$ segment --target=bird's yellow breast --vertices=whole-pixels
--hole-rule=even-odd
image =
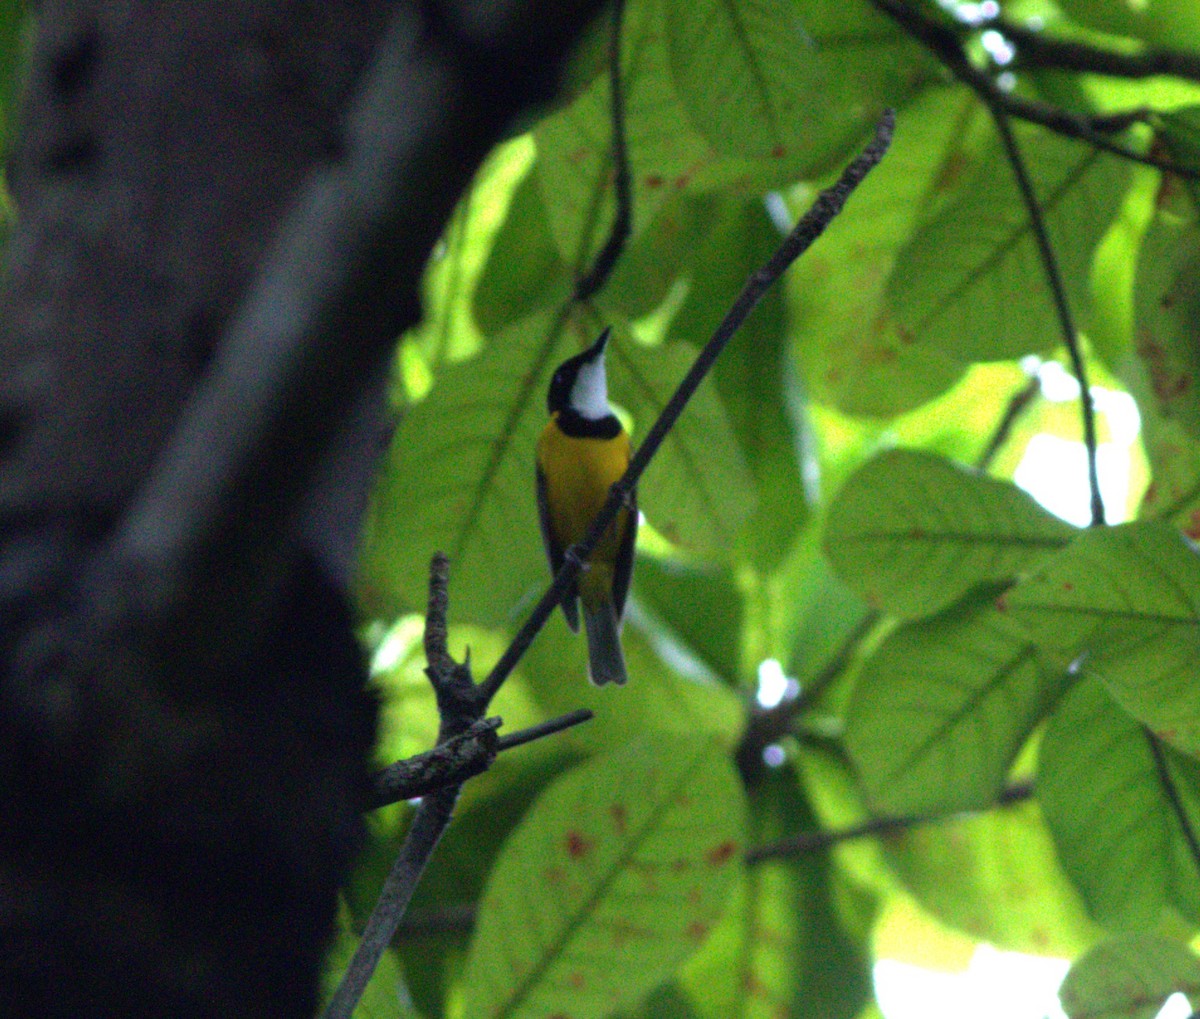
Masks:
[[[606,499],[613,484],[622,476],[630,460],[630,440],[624,430],[613,439],[577,438],[566,435],[552,417],[543,431],[538,443],[537,462],[544,477],[550,518],[558,542],[564,548],[581,540]],[[615,527],[610,528],[591,557],[595,561],[615,560],[619,543],[617,537],[627,525],[627,510],[620,510]]]

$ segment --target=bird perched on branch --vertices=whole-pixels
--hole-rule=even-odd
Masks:
[[[622,476],[630,460],[630,438],[608,404],[604,353],[611,334],[607,328],[590,348],[560,364],[551,380],[547,400],[550,417],[537,445],[537,489],[541,529],[552,572],[557,573],[569,547],[583,539],[606,499],[613,484]],[[569,627],[578,633],[581,605],[589,652],[589,676],[596,685],[625,684],[627,677],[620,641],[621,621],[631,577],[637,522],[636,495],[632,493],[589,557],[561,602]]]

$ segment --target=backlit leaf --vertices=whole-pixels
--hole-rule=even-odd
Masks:
[[[1040,746],[1037,791],[1064,870],[1080,890],[1094,918],[1107,925],[1134,930],[1155,927],[1167,906],[1172,906],[1194,922],[1200,917],[1200,872],[1190,850],[1144,728],[1118,706],[1098,681],[1085,677],[1056,709]],[[1200,763],[1163,746],[1163,765],[1194,833],[1200,820]]]
[[[1169,997],[1176,993],[1185,993],[1194,1007],[1200,999],[1200,960],[1183,944],[1155,934],[1144,933],[1102,943],[1091,950],[1073,965],[1058,992],[1064,1010],[1071,1019],[1154,1019]]]
[[[1144,522],[1086,531],[1006,596],[1007,607],[1042,647],[1070,660],[1078,660],[1087,673],[1103,681],[1120,704],[1164,739],[1191,753],[1200,753],[1200,558],[1175,528],[1163,522]]]
[[[964,189],[914,236],[899,256],[888,283],[888,298],[901,327],[913,343],[965,360],[999,360],[1053,348],[1061,342],[1061,332],[1026,208],[1004,154],[997,144]],[[1129,178],[1123,162],[1072,140],[1018,131],[1018,139],[1044,217],[1068,299],[1079,318],[1087,319],[1090,269],[1095,248],[1115,216]]]
[[[574,1019],[603,1016],[646,995],[702,943],[723,912],[744,851],[745,809],[740,785],[726,755],[709,742],[681,737],[670,743],[640,741],[602,756],[560,778],[541,797],[507,843],[491,875],[480,909],[465,982],[468,996],[466,1014],[483,1019],[569,1015]]]
[[[996,801],[1019,749],[1064,688],[1065,675],[1052,673],[1042,666],[1028,637],[993,607],[994,592],[968,600],[930,619],[910,623],[892,632],[866,663],[854,688],[847,718],[846,743],[873,808],[882,813],[927,813],[986,808]]]
[[[1047,554],[1066,544],[1074,530],[1039,507],[1029,496],[1014,485],[977,474],[931,454],[909,450],[891,450],[869,461],[847,481],[832,504],[825,536],[826,553],[842,577],[874,606],[904,617],[930,615],[951,604],[977,584],[1014,578]]]

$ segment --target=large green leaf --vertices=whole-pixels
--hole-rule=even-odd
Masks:
[[[1040,747],[1037,792],[1064,868],[1083,895],[1093,916],[1102,923],[1132,930],[1151,928],[1160,921],[1164,908],[1172,906],[1194,922],[1200,918],[1200,874],[1163,779],[1167,777],[1194,833],[1200,820],[1200,765],[1194,760],[1162,746],[1163,772],[1158,769],[1148,733],[1114,702],[1101,683],[1086,677],[1067,695],[1054,714]]]
[[[639,506],[660,533],[687,552],[707,558],[721,559],[730,556],[741,526],[755,505],[754,483],[731,432],[728,420],[711,383],[700,386],[639,484]],[[636,422],[635,439],[644,435],[694,360],[697,352],[688,344],[670,343],[653,348],[627,343],[614,349],[608,359],[609,382],[614,399],[632,413]]]
[[[660,206],[675,194],[727,186],[742,177],[748,187],[753,166],[747,160],[723,156],[692,127],[677,97],[668,66],[662,0],[647,0],[626,8],[623,36],[623,75],[628,159],[631,167],[635,234],[654,219]],[[534,132],[538,153],[535,173],[544,198],[551,231],[567,264],[580,267],[599,246],[612,218],[611,120],[608,77],[602,74],[570,104],[539,123]]]
[[[905,35],[869,7],[841,7],[833,18],[823,4],[788,0],[665,0],[666,26],[671,68],[680,99],[697,129],[720,153],[777,161],[781,173],[794,177],[828,165],[847,153],[886,105],[901,105],[929,66]],[[839,102],[824,101],[835,94]]]
[[[547,574],[536,521],[534,482],[535,441],[545,422],[544,397],[550,371],[567,353],[566,342],[555,336],[549,313],[521,320],[492,341],[477,358],[444,369],[427,398],[407,413],[398,429],[376,490],[361,555],[362,600],[370,613],[386,617],[424,606],[429,559],[436,550],[446,551],[451,560],[450,611],[454,619],[492,625],[507,620],[524,592]]]
[[[869,802],[880,813],[928,813],[987,808],[996,801],[1018,751],[1063,690],[1066,677],[1043,668],[1029,639],[995,607],[994,592],[970,598],[933,618],[910,623],[892,632],[866,663],[855,686],[847,717],[846,745],[862,779]]]
[[[1041,646],[1067,660],[1078,659],[1089,674],[1103,681],[1126,710],[1151,727],[1162,738],[1191,753],[1200,755],[1200,558],[1175,528],[1166,523],[1147,521],[1081,533],[1069,547],[1047,561],[1007,596],[1007,607]]]
[[[899,27],[867,5],[831,7],[820,0],[795,0],[791,3],[728,4],[713,0],[698,5],[675,0],[674,10],[687,12],[693,23],[673,40],[673,65],[680,73],[681,95],[701,130],[729,145],[734,141],[753,153],[781,158],[795,176],[814,176],[844,158],[872,126],[885,106],[901,107],[922,87],[937,79],[936,64]],[[799,40],[788,7],[799,17]],[[830,104],[824,98],[837,95],[846,101]],[[704,28],[720,24],[720,32],[704,32]],[[737,112],[744,114],[744,122],[736,123]],[[791,53],[779,52],[790,43]]]
[[[637,1001],[676,969],[705,939],[725,908],[744,848],[745,807],[740,784],[725,753],[709,742],[681,736],[669,744],[643,740],[602,756],[564,776],[543,794],[506,845],[491,875],[480,909],[467,970],[467,1014],[482,1019],[497,1017],[569,1015],[576,1019],[602,1016]]]
[[[874,606],[904,617],[926,616],[947,607],[977,584],[1012,579],[1067,542],[1074,530],[1042,509],[1016,486],[974,473],[931,454],[909,450],[891,450],[872,459],[847,481],[831,506],[825,539],[827,554],[842,577]]]
[[[883,298],[888,277],[923,210],[957,191],[974,158],[972,124],[980,115],[975,101],[947,88],[934,88],[899,113],[895,138],[887,156],[857,189],[850,204],[788,275],[786,284],[794,337],[807,383],[814,397],[850,414],[888,416],[916,407],[951,386],[963,371],[963,362],[953,353],[911,343]]]
[[[1074,963],[1058,992],[1064,1010],[1071,1019],[1154,1019],[1169,997],[1176,993],[1185,993],[1194,1008],[1200,1000],[1200,960],[1182,943],[1153,934],[1144,933],[1101,943]]]
[[[838,885],[840,875],[827,854],[811,853],[758,862],[749,866],[728,912],[707,945],[686,964],[678,978],[704,1019],[774,1019],[779,1016],[804,1016],[819,1019],[853,1019],[870,997],[870,961],[865,942],[871,909],[858,937],[848,929],[844,909],[848,897]],[[768,844],[818,825],[790,766],[767,773],[755,786],[751,807],[751,833],[755,845]]]
[[[1087,915],[1084,905],[1057,861],[1054,844],[1036,803],[1028,801],[987,813],[908,828],[884,840],[886,859],[922,907],[944,924],[1008,951],[1072,956],[1097,938],[1098,930]]]
[[[551,235],[543,199],[534,174],[528,173],[516,188],[504,220],[498,231],[485,267],[474,292],[473,311],[479,326],[485,335],[494,336],[515,322],[537,311],[559,305],[569,296],[569,274]]]
[[[764,574],[777,568],[808,515],[808,500],[803,481],[802,391],[786,351],[782,292],[777,288],[768,293],[724,351],[714,367],[713,378],[736,437],[754,477],[757,502],[742,536],[746,556]],[[701,347],[711,336],[751,274],[766,262],[781,240],[761,204],[736,201],[710,205],[706,211],[714,223],[694,262],[688,296],[671,323],[671,336]]]
[[[911,342],[966,360],[999,360],[1052,348],[1061,342],[1061,331],[1026,208],[1002,149],[997,144],[956,198],[920,229],[900,254],[888,283],[888,300]],[[1034,137],[1014,127],[1042,211],[1068,299],[1078,316],[1087,321],[1090,270],[1094,251],[1120,206],[1129,175],[1124,163],[1097,150],[1044,132]]]

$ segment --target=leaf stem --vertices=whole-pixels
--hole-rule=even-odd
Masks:
[[[1098,479],[1097,446],[1093,404],[1086,367],[1055,253],[1048,234],[1040,206],[1006,113],[1000,107],[989,105],[990,110],[1028,214],[1054,304],[1074,375],[1080,386],[1080,404],[1084,439],[1087,455],[1091,519],[1092,526],[1104,526],[1105,512]]]

